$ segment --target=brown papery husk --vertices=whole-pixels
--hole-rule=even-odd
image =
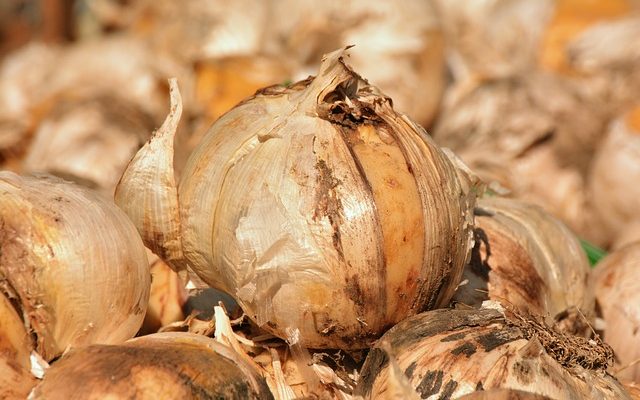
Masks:
[[[25,398],[31,389],[37,382],[35,378],[31,373],[30,355],[33,348],[31,337],[27,332],[20,316],[9,299],[0,291],[0,398],[4,399]]]
[[[620,383],[605,371],[612,358],[611,350],[599,340],[590,340],[562,333],[546,326],[539,317],[527,316],[504,310],[494,302],[491,307],[478,310],[434,310],[407,319],[389,330],[370,352],[361,371],[356,393],[367,399],[382,398],[389,381],[389,356],[380,348],[384,342],[390,347],[392,357],[421,397],[455,398],[478,390],[503,389],[523,390],[556,399],[629,399],[628,395]]]
[[[640,220],[633,222],[626,225],[624,229],[616,236],[616,238],[611,247],[611,250],[614,251],[619,249],[627,245],[640,240]]]
[[[45,45],[40,43],[31,43],[5,56],[0,65],[0,167],[4,169],[19,172],[23,157],[27,150],[34,130],[37,125],[38,113],[31,109],[38,100],[37,92],[41,90],[41,86],[49,74],[49,68],[56,61],[59,51],[57,47]]]
[[[579,73],[572,64],[572,56],[567,50],[568,45],[583,33],[593,27],[628,15],[633,9],[634,0],[610,0],[606,1],[594,0],[556,0],[553,9],[553,15],[545,29],[539,51],[539,63],[544,68],[557,73],[574,75]]]
[[[278,382],[285,385],[291,389],[292,396],[289,398],[346,399],[351,399],[353,391],[357,369],[353,360],[347,355],[338,351],[309,351],[304,349],[306,360],[296,355],[294,351],[284,343],[272,342],[270,345],[253,349],[252,358],[274,382]],[[280,373],[282,378],[277,378]]]
[[[452,300],[469,306],[480,307],[485,300],[496,300],[531,314],[549,316],[565,331],[583,335],[591,333],[590,324],[594,316],[594,299],[589,279],[590,270],[588,261],[578,240],[564,224],[537,206],[516,200],[497,197],[486,197],[479,200],[475,212],[475,243],[470,262],[465,268],[461,284]]]
[[[33,390],[30,399],[75,398],[91,399],[120,398],[151,399],[170,398],[208,399],[214,398],[237,399],[269,399],[273,398],[264,380],[254,368],[243,360],[231,349],[209,338],[187,333],[161,333],[138,338],[121,345],[94,345],[68,352],[48,370],[42,382]]]
[[[591,109],[588,102],[570,81],[544,73],[532,71],[526,74],[482,81],[468,90],[460,92],[453,88],[434,132],[434,137],[443,145],[457,152],[476,147],[481,148],[490,147],[493,153],[510,161],[525,157],[527,152],[541,146],[550,146],[557,155],[560,168],[570,166],[585,172],[605,122],[604,117],[595,109]]]
[[[264,329],[285,340],[289,329],[299,329],[301,346],[310,348],[359,349],[365,348],[391,326],[407,316],[448,303],[467,260],[472,238],[472,209],[480,183],[462,173],[416,122],[394,111],[390,100],[347,66],[345,49],[325,55],[318,76],[291,85],[265,88],[219,118],[191,155],[178,186],[172,170],[173,149],[171,145],[181,110],[177,85],[172,84],[172,109],[164,125],[136,155],[125,172],[116,191],[116,201],[135,222],[147,245],[178,269],[188,266],[206,283],[232,295],[251,319]]]
[[[606,120],[597,109],[590,106],[588,100],[575,90],[574,85],[557,77],[537,72],[531,72],[523,75],[482,81],[466,88],[452,88],[435,128],[434,137],[439,144],[452,149],[482,178],[488,182],[497,179],[501,186],[509,190],[511,196],[536,202],[568,224],[577,232],[584,234],[586,201],[584,181],[588,166]]]
[[[188,294],[185,288],[185,283],[178,274],[155,255],[148,251],[147,254],[150,261],[151,284],[150,291],[149,302],[143,323],[141,328],[138,334],[149,334],[157,332],[159,329],[175,322],[181,321],[185,319],[184,306],[188,298]]]
[[[35,334],[35,349],[48,361],[58,356],[69,347],[98,343],[120,343],[134,336],[141,325],[148,302],[149,290],[149,269],[144,247],[128,217],[109,200],[88,189],[51,176],[24,177],[8,172],[0,172],[0,290],[13,299],[22,314],[25,326],[30,334]]]
[[[630,0],[626,2],[634,10],[615,19],[607,20],[589,27],[568,44],[566,52],[571,68],[577,74],[573,79],[579,83],[581,91],[599,108],[609,113],[610,117],[614,117],[626,108],[637,102],[637,93],[640,88],[640,51],[636,45],[636,39],[640,33],[640,2]],[[612,5],[618,1],[611,1]]]
[[[631,224],[640,222],[640,217],[637,211],[638,198],[640,197],[640,186],[629,183],[640,181],[640,124],[640,106],[637,106],[620,118],[612,122],[604,139],[595,155],[589,175],[588,190],[593,216],[593,235],[597,236],[599,245],[608,246]]]
[[[46,172],[103,192],[108,196],[112,196],[119,179],[131,158],[147,139],[154,126],[154,119],[135,104],[123,98],[104,93],[86,97],[82,95],[77,97],[70,92],[58,98],[52,109],[41,119],[21,168],[25,172]]]
[[[271,15],[275,17],[268,25],[268,41],[265,46],[268,52],[277,56],[294,59],[299,65],[295,78],[300,79],[316,72],[316,65],[323,55],[340,47],[354,45],[349,62],[359,73],[393,99],[395,109],[409,116],[424,127],[429,127],[435,119],[446,84],[445,53],[444,40],[437,15],[430,1],[408,0],[381,3],[372,8],[368,0],[351,0],[347,4],[339,0],[329,0],[319,3],[307,0],[283,0],[271,2]],[[288,18],[279,18],[284,14]]]
[[[283,83],[291,78],[290,66],[286,59],[256,55],[239,56],[200,60],[195,64],[196,84],[196,98],[199,106],[203,108],[209,120],[209,126],[219,117],[244,99],[254,94],[259,89],[277,83]]]
[[[481,391],[477,391],[463,396],[458,399],[462,400],[550,400],[549,397],[529,392],[519,390],[501,389],[492,389],[494,390]]]
[[[640,346],[639,342],[640,316],[640,242],[634,242],[611,253],[599,262],[594,270],[593,279],[595,283],[595,293],[601,317],[604,321],[604,339],[614,350],[616,363],[615,367],[616,375],[619,379],[627,381],[640,381]]]
[[[468,87],[479,81],[515,76],[530,72],[535,63],[540,36],[552,11],[552,1],[548,0],[533,1],[527,0],[482,0],[470,2],[462,0],[433,0],[434,7],[440,20],[445,37],[448,65],[453,75],[456,86]]]
[[[40,109],[54,103],[61,94],[73,93],[77,97],[89,97],[105,93],[126,99],[157,119],[161,119],[166,91],[166,76],[179,76],[184,90],[191,96],[192,80],[189,71],[174,60],[152,52],[144,42],[122,35],[114,35],[103,38],[96,38],[79,42],[72,45],[55,47],[39,44],[32,44],[26,49],[15,54],[15,58],[9,56],[0,74],[0,105],[11,115],[38,113]]]
[[[632,383],[625,383],[624,385],[633,400],[640,400],[640,385],[634,382],[630,382]]]
[[[105,192],[111,194],[123,167],[161,119],[158,106],[162,107],[166,89],[166,76],[179,76],[184,90],[190,97],[188,104],[192,103],[192,73],[173,60],[151,52],[142,41],[129,37],[115,35],[105,38],[86,40],[67,46],[56,47],[35,43],[7,57],[0,70],[0,162],[16,172],[23,171],[23,161],[38,130],[39,140],[27,166],[28,171],[58,170],[62,176],[93,185],[106,186]],[[94,161],[94,170],[87,167],[86,156]],[[101,136],[96,136],[95,130],[103,130]]]
[[[131,25],[128,31],[132,35],[143,38],[157,52],[164,52],[188,64],[211,58],[242,56],[261,53],[267,24],[275,22],[269,19],[269,2],[254,2],[250,0],[190,0],[177,3],[170,0],[136,0],[133,10],[130,14]]]

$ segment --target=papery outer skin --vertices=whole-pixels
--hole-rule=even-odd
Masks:
[[[299,328],[304,347],[363,348],[402,318],[428,308],[442,306],[449,301],[469,252],[472,235],[472,210],[476,187],[461,186],[455,167],[423,130],[404,116],[394,112],[386,99],[342,63],[343,50],[327,55],[317,78],[295,84],[289,88],[268,88],[237,106],[217,121],[187,162],[178,191],[182,249],[186,265],[208,284],[232,294],[251,318],[265,329],[283,338],[287,328]],[[351,128],[330,118],[352,118],[350,113],[371,113]],[[171,168],[164,165],[154,167],[139,165],[124,174],[144,174],[144,168]],[[134,218],[144,237],[153,238],[139,218]],[[170,160],[167,146],[159,146],[157,150]],[[347,107],[338,117],[329,108]],[[389,160],[376,166],[375,160]],[[164,194],[174,190],[165,186]]]
[[[553,15],[546,27],[540,47],[539,62],[543,68],[562,74],[574,74],[578,72],[575,68],[576,56],[572,54],[570,44],[593,27],[601,26],[620,18],[631,12],[633,5],[633,0],[611,0],[607,1],[591,0],[586,1],[576,0],[556,0]]]
[[[557,73],[562,74],[576,83],[579,89],[596,110],[606,115],[608,121],[618,117],[620,113],[637,103],[640,89],[640,50],[636,44],[636,39],[640,31],[640,4],[635,0],[585,1],[568,0],[560,2],[554,24],[547,34],[554,40],[558,40],[559,55],[549,67]],[[606,232],[599,232],[598,221],[591,226],[586,226],[586,232],[581,234],[592,242],[602,246],[609,246],[612,240]],[[586,215],[593,213],[588,209]]]
[[[156,332],[161,328],[171,323],[185,320],[185,310],[183,309],[188,299],[188,294],[185,288],[185,282],[179,277],[177,273],[150,251],[147,251],[150,269],[151,281],[149,301],[143,324],[138,335],[150,334]]]
[[[640,63],[640,50],[631,40],[640,34],[640,19],[637,14],[638,8],[634,14],[629,6],[626,15],[623,13],[614,18],[599,24],[593,24],[590,28],[585,30],[570,43],[567,53],[573,67],[584,72],[592,72],[599,69],[614,69]]]
[[[588,190],[596,219],[598,223],[594,228],[598,234],[601,244],[605,246],[610,245],[617,235],[621,234],[625,227],[635,222],[640,222],[640,217],[637,212],[638,199],[640,195],[640,186],[630,183],[640,180],[640,126],[630,125],[631,121],[625,118],[619,118],[612,123],[607,134],[595,155],[590,173]],[[640,107],[636,107],[633,111],[640,112]]]
[[[536,72],[532,72],[519,76],[489,80],[471,85],[463,90],[451,89],[434,132],[434,137],[440,145],[451,148],[482,178],[489,183],[494,180],[511,191],[511,196],[538,204],[566,223],[581,236],[589,236],[585,179],[591,158],[606,121],[606,114],[579,92],[574,84],[556,77]]]
[[[148,399],[175,398],[204,399],[222,398],[229,399],[273,399],[266,384],[255,367],[250,365],[231,349],[208,337],[187,333],[160,333],[137,338],[120,345],[96,345],[74,350],[64,356],[49,369],[42,382],[34,390],[30,398],[39,399],[80,397],[84,399],[125,398]]]
[[[476,80],[491,79],[517,75],[529,72],[535,64],[539,42],[543,31],[553,9],[553,2],[549,0],[480,0],[469,2],[462,0],[433,0],[434,6],[443,28],[447,45],[447,60],[455,81],[459,83],[469,84]]]
[[[418,393],[423,399],[457,398],[480,389],[487,390],[499,388],[522,390],[560,400],[599,399],[630,399],[620,383],[611,376],[601,371],[588,370],[579,366],[565,368],[551,357],[536,338],[526,340],[518,327],[507,325],[504,314],[494,309],[477,310],[434,310],[406,319],[388,331],[370,352],[363,366],[355,394],[368,399],[384,398],[389,374],[388,360],[380,347],[383,342],[389,343],[398,364]]]
[[[477,391],[460,397],[460,400],[548,400],[551,398],[548,397],[528,392],[518,390],[500,389],[493,389],[495,390],[481,391]]]
[[[277,22],[268,24],[267,51],[276,55],[286,54],[300,63],[302,70],[297,77],[303,78],[316,72],[316,65],[321,55],[342,46],[355,45],[348,64],[393,99],[394,109],[409,116],[415,121],[426,127],[431,125],[436,116],[446,84],[445,47],[439,21],[430,1],[414,0],[401,0],[390,2],[381,2],[372,7],[370,2],[365,0],[326,0],[321,3],[297,0],[277,0],[271,2],[271,15],[277,18]],[[287,15],[287,18],[279,18],[280,15]]]
[[[636,241],[621,248],[611,253],[599,262],[594,270],[593,279],[595,283],[595,294],[602,317],[605,322],[604,339],[613,349],[616,355],[616,376],[623,381],[640,381],[640,366],[636,363],[640,356],[639,334],[640,320],[640,308],[638,304],[640,293],[640,241]]]
[[[8,57],[0,72],[0,105],[7,114],[30,118],[30,113],[41,112],[54,103],[60,95],[94,95],[107,93],[124,98],[140,107],[152,116],[161,117],[164,113],[164,89],[162,85],[165,76],[180,76],[183,93],[191,97],[192,84],[189,72],[176,62],[158,53],[152,53],[147,45],[141,40],[121,35],[114,35],[104,39],[86,40],[69,47],[59,46],[52,46],[36,43],[30,45],[23,51],[16,53],[16,58]]]
[[[268,1],[236,0],[191,0],[177,3],[171,0],[140,1],[131,13],[131,6],[122,7],[122,14],[130,13],[132,18],[120,18],[117,23],[130,22],[129,31],[132,35],[142,38],[148,42],[155,52],[172,54],[176,58],[188,63],[204,59],[253,54],[259,53],[263,48],[265,25],[272,23],[269,19]]]
[[[54,71],[50,71],[46,82],[41,82],[37,92],[39,100],[54,100],[60,94],[84,95],[102,93],[108,93],[125,98],[160,120],[165,110],[165,93],[166,89],[163,85],[167,76],[178,76],[181,81],[182,90],[185,95],[191,96],[193,82],[189,71],[177,62],[158,53],[153,53],[149,47],[142,41],[122,35],[113,35],[104,39],[84,41],[66,49],[53,64]]]
[[[628,382],[624,384],[624,385],[628,392],[629,392],[630,396],[633,400],[639,400],[640,398],[640,387],[637,382],[636,384],[635,382],[629,383]]]
[[[59,56],[59,48],[41,43],[33,42],[12,53],[4,58],[0,68],[0,113],[4,116],[19,118],[27,118],[29,110],[37,100],[37,92],[42,89],[42,84],[48,76],[48,67],[55,63]]]
[[[53,177],[21,177],[12,173],[0,173],[0,216],[2,224],[0,243],[2,249],[0,261],[0,274],[6,288],[18,297],[30,327],[37,336],[36,350],[48,361],[68,348],[94,343],[119,343],[133,336],[141,325],[148,303],[150,277],[145,249],[134,227],[126,216],[112,203],[89,190]]]
[[[196,64],[195,68],[196,80],[196,98],[198,105],[202,107],[205,114],[207,128],[225,112],[229,110],[242,100],[252,95],[261,88],[277,82],[283,82],[291,78],[290,66],[287,59],[272,57],[254,56],[228,57],[210,60],[204,60]]]
[[[497,197],[485,197],[478,201],[476,209],[476,241],[470,264],[465,267],[463,279],[469,282],[460,286],[454,297],[454,301],[477,307],[485,300],[489,299],[501,301],[523,311],[555,318],[567,331],[583,334],[590,332],[589,323],[593,320],[595,302],[590,277],[589,263],[579,242],[572,232],[561,222],[537,206],[516,200]]]
[[[156,131],[145,145],[140,149],[129,163],[116,188],[114,199],[116,204],[126,213],[138,230],[146,246],[168,263],[170,267],[176,271],[184,270],[180,225],[178,198],[174,170],[174,140],[180,118],[183,110],[181,97],[177,84],[177,80],[174,78],[169,81],[170,89],[170,111],[162,126]]]
[[[445,158],[417,127],[381,103],[375,106],[386,127],[357,133],[366,144],[369,135],[383,135],[377,129],[389,129],[386,133],[404,153],[403,168],[411,164],[424,214],[410,223],[404,240],[423,235],[425,246],[414,245],[411,251],[419,253],[438,245],[455,252],[424,253],[422,265],[409,263],[399,275],[401,281],[388,274],[383,262],[391,262],[384,253],[385,227],[374,210],[380,206],[369,171],[375,172],[357,146],[349,147],[336,126],[317,117],[323,98],[343,82],[357,80],[340,62],[341,52],[328,55],[317,78],[306,87],[277,96],[259,95],[224,115],[212,128],[188,162],[179,192],[185,256],[201,278],[234,294],[247,313],[266,329],[281,336],[285,327],[300,328],[303,343],[308,347],[330,347],[355,348],[363,346],[404,316],[426,307],[434,307],[450,296],[453,280],[458,275],[457,264],[466,257],[468,234],[466,200],[458,185],[454,170]],[[432,242],[436,236],[452,229],[453,241],[446,244]],[[428,178],[443,183],[438,196],[428,192]],[[433,256],[442,272],[426,270],[434,267]],[[401,182],[391,182],[385,188],[392,197],[392,185]],[[394,302],[393,286],[401,294]],[[426,157],[423,165],[417,157]],[[413,207],[410,198],[405,207]]]
[[[625,227],[617,236],[611,247],[612,251],[619,249],[629,244],[640,240],[640,219],[631,223],[625,225]]]
[[[0,398],[4,399],[25,398],[31,389],[36,383],[35,377],[31,375],[30,354],[32,350],[32,346],[31,339],[26,330],[20,317],[7,297],[0,291]]]
[[[60,99],[38,126],[22,166],[24,172],[46,172],[96,189],[111,197],[118,181],[131,158],[146,140],[154,125],[153,118],[139,108],[136,104],[115,96],[107,95],[99,95],[85,97]]]
[[[640,88],[640,51],[635,43],[640,31],[640,18],[638,14],[640,4],[636,1],[622,1],[626,4],[626,11],[619,7],[617,18],[610,18],[597,24],[593,24],[586,28],[566,46],[566,54],[571,72],[575,72],[581,88],[600,107],[610,112],[613,116],[637,101],[637,93]],[[614,5],[621,1],[608,1],[601,4]]]

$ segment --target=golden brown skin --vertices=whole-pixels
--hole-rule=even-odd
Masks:
[[[496,390],[479,391],[468,394],[459,398],[461,400],[550,400],[549,397],[533,393],[518,390],[502,389],[494,389]]]
[[[345,49],[326,55],[317,76],[291,85],[266,87],[219,118],[193,152],[177,185],[174,177],[172,140],[181,113],[177,85],[172,84],[172,109],[164,125],[131,161],[117,188],[115,200],[135,223],[147,246],[176,269],[189,268],[211,287],[228,292],[260,327],[281,338],[290,339],[298,329],[300,344],[309,348],[365,349],[389,327],[409,315],[448,304],[457,284],[472,241],[472,210],[477,190],[475,181],[465,179],[448,154],[438,147],[421,127],[393,109],[391,101],[348,66]]]
[[[391,329],[380,339],[369,353],[360,373],[356,394],[368,399],[384,398],[394,383],[391,367],[398,367],[415,391],[423,398],[451,399],[479,390],[506,388],[538,393],[552,398],[577,400],[587,398],[603,400],[613,398],[628,399],[626,392],[620,383],[605,372],[611,357],[610,349],[600,343],[591,343],[586,339],[561,333],[546,326],[542,320],[496,309],[483,308],[479,310],[434,310],[408,318]]]
[[[604,323],[604,338],[612,347],[616,355],[616,375],[620,380],[640,381],[640,364],[636,363],[640,356],[640,308],[638,304],[640,300],[640,241],[627,245],[611,253],[596,266],[593,276],[596,298]]]
[[[234,358],[232,351],[211,339],[190,334],[173,334],[174,340],[156,335],[147,336],[119,346],[95,345],[73,351],[54,364],[47,372],[42,382],[34,391],[33,399],[150,399],[210,399],[214,398],[235,399],[272,399],[271,394],[263,379],[238,358]],[[201,340],[206,340],[209,344],[202,344]]]
[[[30,337],[27,332],[20,317],[7,297],[0,290],[0,399],[25,398],[31,389],[36,383],[36,379],[30,372],[30,353],[33,348]]]
[[[470,306],[479,307],[484,300],[496,300],[519,310],[552,317],[566,330],[576,333],[590,332],[588,321],[594,314],[594,299],[589,284],[589,265],[577,239],[567,227],[537,206],[516,200],[496,197],[480,199],[476,211],[475,245],[470,261],[463,274],[463,282],[454,296],[454,301]]]
[[[127,216],[109,200],[86,188],[49,176],[28,177],[0,171],[0,290],[12,297],[36,340],[34,344],[39,354],[48,361],[60,356],[67,348],[97,343],[108,344],[120,343],[134,336],[141,324],[147,307],[150,282],[148,262],[142,242]]]

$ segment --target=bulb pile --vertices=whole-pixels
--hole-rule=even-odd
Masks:
[[[637,273],[640,260],[640,217],[635,213],[640,175],[640,47],[640,3],[634,0],[401,0],[374,4],[366,1],[214,0],[77,0],[39,3],[27,8],[0,7],[0,399],[86,398],[290,399],[637,399],[640,350]]]

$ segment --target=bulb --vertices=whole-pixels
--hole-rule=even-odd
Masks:
[[[391,101],[347,66],[343,50],[326,55],[318,76],[286,87],[268,87],[224,115],[212,127],[188,161],[178,186],[172,171],[173,152],[171,143],[181,110],[176,87],[173,91],[172,111],[162,128],[138,153],[125,172],[116,191],[116,200],[138,227],[147,245],[175,268],[191,269],[206,283],[231,294],[251,318],[268,331],[286,340],[298,328],[303,347],[364,348],[396,322],[416,312],[448,304],[470,250],[472,221],[471,210],[475,201],[476,183],[467,178],[417,124],[392,109]]]
[[[299,74],[305,76],[315,72],[316,64],[323,54],[340,47],[355,45],[350,61],[356,70],[375,84],[393,99],[395,108],[426,127],[431,125],[439,108],[446,83],[445,52],[443,35],[437,15],[429,1],[409,0],[379,3],[374,8],[367,0],[352,0],[346,7],[344,2],[337,0],[327,0],[320,3],[311,1],[280,1],[271,2],[271,13],[276,16],[287,15],[287,18],[277,18],[267,25],[267,39],[265,45],[268,52],[295,60],[299,65]]]
[[[605,115],[584,98],[573,84],[556,77],[539,73],[531,72],[521,75],[482,82],[462,93],[456,94],[445,106],[434,132],[434,137],[440,145],[451,148],[483,179],[499,179],[499,183],[510,191],[511,196],[538,204],[570,226],[575,231],[583,235],[587,230],[585,219],[587,199],[585,185],[585,176],[606,120]]]
[[[429,311],[406,319],[388,331],[369,353],[361,371],[356,394],[368,399],[384,398],[385,391],[393,385],[391,367],[395,364],[422,398],[457,398],[477,390],[506,389],[521,390],[557,399],[629,399],[627,392],[615,378],[605,372],[612,357],[611,350],[600,342],[561,333],[549,328],[537,317],[521,315],[503,309],[498,302],[490,302],[485,308],[478,310],[456,310],[446,309]]]
[[[75,397],[90,399],[119,398],[153,399],[168,398],[211,399],[274,399],[258,371],[230,348],[204,336],[186,333],[162,333],[137,338],[120,345],[94,345],[72,351],[64,356],[49,369],[41,383],[31,392],[30,399],[69,398]]]
[[[150,279],[145,249],[134,227],[125,215],[111,202],[89,190],[53,177],[23,177],[3,171],[0,175],[0,272],[0,289],[16,302],[22,313],[25,325],[35,336],[35,348],[47,361],[55,358],[68,348],[95,343],[119,343],[135,335],[141,324],[147,307]]]
[[[479,200],[476,210],[475,246],[472,253],[471,261],[465,268],[462,279],[465,283],[459,287],[454,297],[454,301],[479,308],[484,300],[498,300],[529,313],[552,317],[561,327],[570,332],[580,334],[590,334],[589,323],[594,315],[594,299],[589,281],[589,264],[578,240],[566,226],[537,206],[506,198],[489,197]]]
[[[595,283],[595,293],[601,316],[605,323],[604,328],[604,338],[612,347],[616,355],[616,376],[623,381],[640,382],[640,366],[636,363],[640,355],[640,347],[638,343],[638,333],[640,326],[640,309],[638,305],[640,284],[638,278],[640,274],[640,242],[634,242],[611,253],[599,262],[594,270],[593,279]]]
[[[629,227],[634,223],[640,223],[640,218],[637,214],[637,199],[640,194],[640,189],[635,185],[629,184],[640,178],[640,112],[640,105],[612,123],[598,150],[595,155],[589,176],[588,187],[594,218],[599,223],[593,228],[598,243],[604,246],[608,246]]]

